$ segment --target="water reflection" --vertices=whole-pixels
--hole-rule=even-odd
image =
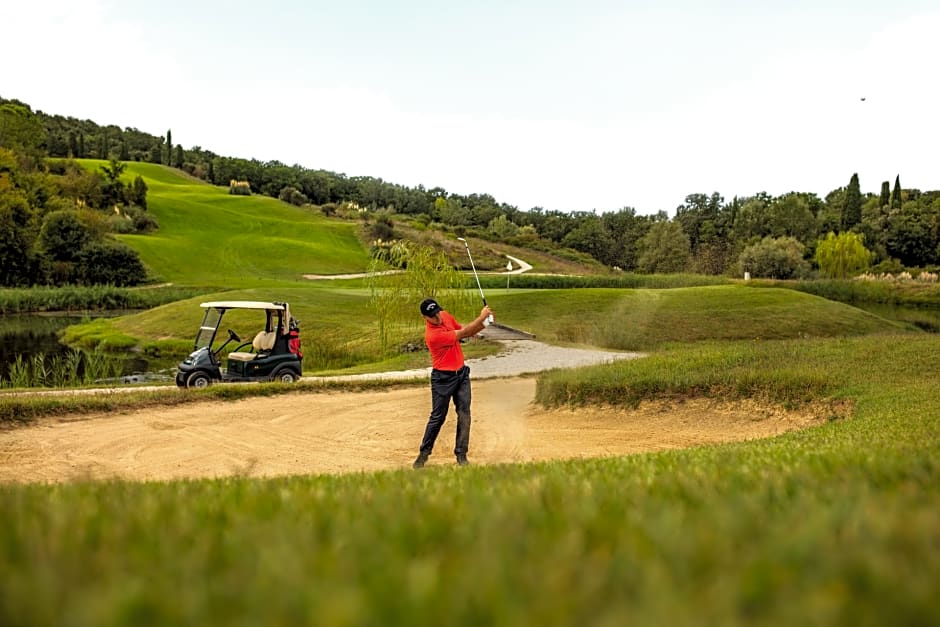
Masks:
[[[0,316],[0,380],[5,381],[9,380],[11,368],[19,356],[21,362],[30,363],[39,355],[43,355],[49,363],[55,359],[64,360],[74,350],[59,341],[58,333],[67,326],[91,320],[91,315],[70,314],[17,314]],[[136,373],[146,373],[154,364],[139,354],[128,351],[114,355],[120,362],[117,375],[132,375]],[[128,312],[117,312],[103,315],[96,313],[94,317],[110,317],[124,314]]]
[[[887,304],[855,304],[855,307],[889,320],[901,322],[930,333],[940,333],[940,309],[934,308],[902,306]]]

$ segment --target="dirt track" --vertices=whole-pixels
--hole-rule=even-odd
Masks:
[[[212,402],[166,409],[90,415],[75,419],[44,419],[32,426],[0,431],[0,482],[54,482],[90,479],[160,480],[240,475],[257,476],[368,471],[411,467],[430,407],[429,390],[423,387],[356,393],[302,393],[229,402]],[[534,405],[535,378],[488,378],[474,382],[473,417],[470,458],[475,465],[626,454],[764,437],[822,422],[832,409],[791,413],[750,404],[716,404],[701,400],[676,404],[645,404],[635,411],[602,409],[548,411]],[[428,466],[453,465],[454,416],[451,410]]]

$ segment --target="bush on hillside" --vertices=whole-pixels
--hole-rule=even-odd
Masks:
[[[112,285],[121,287],[141,284],[146,278],[146,270],[137,252],[125,244],[111,240],[102,240],[88,245],[79,253],[76,265],[76,273],[80,282],[89,285]]]

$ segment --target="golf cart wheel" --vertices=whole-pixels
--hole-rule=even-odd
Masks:
[[[208,387],[212,381],[210,376],[206,372],[200,371],[192,372],[187,378],[186,383],[186,388],[195,388],[200,389]]]
[[[284,368],[277,371],[272,375],[271,380],[277,382],[290,384],[296,382],[299,378],[296,372],[288,368]]]

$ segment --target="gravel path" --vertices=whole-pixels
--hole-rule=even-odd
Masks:
[[[532,340],[503,340],[504,350],[497,355],[467,360],[473,379],[508,377],[536,373],[559,368],[570,368],[611,362],[622,359],[633,359],[644,356],[642,353],[605,351],[597,349],[571,348],[555,346]],[[421,369],[353,375],[322,377],[323,379],[343,381],[368,380],[402,380],[430,376],[431,367]],[[306,381],[319,377],[305,377]]]

